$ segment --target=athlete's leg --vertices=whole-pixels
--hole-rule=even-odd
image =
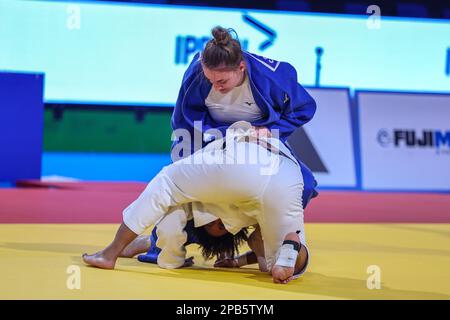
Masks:
[[[123,250],[119,255],[119,257],[131,258],[138,254],[140,254],[146,252],[150,249],[151,243],[151,241],[150,236],[146,235],[141,235],[136,238],[126,247]]]
[[[307,248],[303,245],[302,245],[299,237],[297,233],[293,232],[287,234],[283,242],[296,243],[298,244],[299,250],[293,248],[289,248],[289,244],[286,248],[280,248],[280,250],[284,250],[288,251],[286,255],[296,256],[295,264],[291,265],[289,261],[285,264],[281,265],[277,264],[278,262],[273,266],[271,272],[274,282],[284,284],[290,281],[305,270],[309,258]]]
[[[264,248],[267,267],[271,271],[275,282],[280,283],[286,280],[290,280],[295,272],[295,265],[288,267],[281,265],[274,267],[278,262],[278,256],[284,240],[295,237],[304,247],[306,242],[303,219],[303,209],[301,197],[303,192],[304,185],[302,175],[299,166],[289,159],[280,157],[281,162],[278,174],[272,177],[268,184],[262,199],[262,215],[260,227],[264,242]],[[297,255],[293,258],[297,259]]]
[[[138,235],[143,233],[150,225],[154,224],[163,217],[168,212],[170,208],[190,201],[189,196],[177,188],[166,174],[164,168],[147,186],[143,193],[130,205],[124,210],[123,217],[123,222],[116,234],[114,241],[106,248],[100,252],[92,255],[83,254],[83,259],[85,263],[101,268],[108,269],[113,269],[117,259],[120,254]]]
[[[118,230],[114,239],[112,243],[107,247],[103,250],[95,254],[91,255],[83,254],[83,258],[84,262],[90,265],[101,268],[106,269],[113,269],[115,265],[117,259],[120,253],[123,249],[137,237],[137,234],[132,231],[123,223],[122,223]]]

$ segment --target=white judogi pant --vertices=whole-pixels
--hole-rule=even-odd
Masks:
[[[275,262],[277,251],[280,247],[287,233],[299,231],[302,244],[306,244],[303,219],[302,194],[304,185],[300,167],[290,152],[281,142],[277,145],[288,157],[270,152],[265,148],[255,143],[241,142],[234,142],[232,147],[228,141],[226,150],[222,150],[222,141],[217,141],[190,156],[165,167],[147,186],[138,199],[125,209],[123,215],[124,222],[135,234],[141,234],[150,226],[158,222],[158,245],[162,250],[158,258],[158,265],[164,268],[177,268],[184,264],[186,252],[184,247],[187,237],[184,227],[193,214],[196,227],[220,218],[229,232],[235,234],[245,227],[259,223],[264,244],[265,256],[268,270],[270,271]],[[247,160],[240,164],[239,159],[243,154],[251,156],[258,155],[257,161]],[[274,174],[266,174],[270,170]],[[234,152],[228,152],[234,148]]]

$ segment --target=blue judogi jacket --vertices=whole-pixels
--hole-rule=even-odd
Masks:
[[[256,103],[264,116],[251,124],[255,126],[262,126],[271,129],[279,129],[279,138],[284,144],[293,131],[311,120],[316,110],[316,102],[298,82],[296,69],[288,63],[270,59],[244,51],[244,57],[252,93]],[[201,135],[209,129],[219,129],[224,137],[230,124],[217,122],[210,116],[205,101],[211,89],[212,85],[203,73],[200,57],[200,53],[197,53],[190,64],[183,77],[182,83],[172,117],[172,129],[186,129],[194,138],[194,131]],[[311,171],[298,159],[301,165],[306,187],[309,181],[309,188],[314,189],[317,184],[313,177]],[[192,140],[191,147],[191,153],[211,142],[202,140],[202,144],[195,147]],[[194,121],[202,121],[202,128],[194,128]],[[181,141],[175,140],[171,148]]]
[[[297,73],[294,67],[288,63],[265,58],[248,52],[244,52],[244,58],[246,65],[253,97],[263,114],[263,118],[251,123],[255,126],[264,126],[271,130],[278,129],[280,134],[279,138],[283,143],[295,129],[303,125],[312,119],[316,109],[315,101],[297,81]],[[203,126],[202,132],[212,128],[220,130],[224,138],[228,124],[216,122],[209,114],[205,101],[211,89],[212,85],[204,75],[202,69],[200,58],[200,53],[197,52],[184,75],[172,119],[172,126],[173,130],[182,128],[188,130],[193,138],[194,134],[194,121],[202,121]],[[175,141],[173,146],[179,142]],[[191,152],[194,151],[193,146]]]

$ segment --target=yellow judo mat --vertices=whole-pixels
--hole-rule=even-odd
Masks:
[[[217,269],[212,267],[212,261],[204,262],[197,245],[188,245],[188,254],[195,256],[195,266],[188,268],[169,270],[162,269],[153,264],[142,263],[134,259],[120,258],[114,270],[103,270],[85,266],[80,258],[83,252],[93,253],[100,250],[112,240],[118,225],[92,224],[2,224],[0,228],[0,299],[208,299],[365,299],[450,299],[450,224],[306,224],[307,241],[311,252],[311,262],[307,274],[285,285],[274,284],[269,275],[258,272],[256,264],[239,269]]]

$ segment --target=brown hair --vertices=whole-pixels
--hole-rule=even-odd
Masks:
[[[243,59],[243,54],[239,40],[232,37],[230,33],[231,32],[237,33],[232,29],[226,29],[217,25],[211,31],[213,38],[207,42],[201,57],[202,64],[207,68],[212,70],[217,69],[235,70]]]

